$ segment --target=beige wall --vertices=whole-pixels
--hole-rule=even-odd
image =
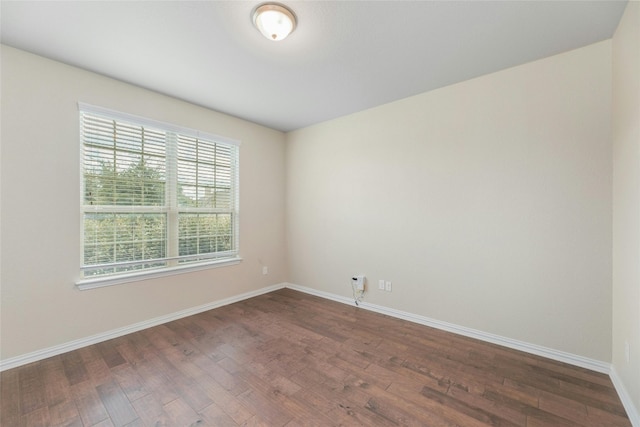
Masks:
[[[291,283],[349,297],[352,274],[365,274],[370,282],[365,301],[601,361],[611,361],[611,218],[611,41],[604,42],[457,84],[287,134],[287,235]],[[392,293],[377,290],[378,279],[393,281]]]
[[[613,39],[613,112],[612,116],[613,134],[613,347],[613,366],[622,381],[636,408],[640,411],[640,2],[628,2],[625,12]],[[630,358],[628,363],[625,356],[625,341],[629,344]]]
[[[269,129],[8,47],[2,45],[1,156],[1,246],[2,260],[1,283],[1,355],[3,360],[251,291],[286,280],[284,216],[284,134]],[[243,262],[238,265],[85,291],[76,290],[73,283],[79,276],[80,255],[79,250],[79,160],[78,101],[194,128],[240,140],[240,252]],[[269,275],[262,276],[262,264],[269,266]]]

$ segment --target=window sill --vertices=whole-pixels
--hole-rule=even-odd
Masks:
[[[236,257],[227,259],[199,263],[153,270],[122,274],[111,276],[83,279],[76,281],[75,286],[80,290],[86,290],[103,287],[163,277],[201,270],[221,267],[239,264],[243,258]]]

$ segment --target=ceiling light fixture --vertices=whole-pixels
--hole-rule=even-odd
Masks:
[[[274,3],[264,3],[256,7],[253,13],[253,21],[255,26],[268,40],[278,41],[282,40],[295,30],[297,22],[295,14],[288,8],[282,4]]]

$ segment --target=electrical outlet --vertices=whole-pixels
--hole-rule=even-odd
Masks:
[[[378,283],[378,289],[381,290],[385,290],[385,281],[382,279],[380,279]]]
[[[267,275],[268,273],[268,268],[267,266],[263,266],[262,269],[262,273],[263,275]]]
[[[628,341],[625,341],[625,357],[626,363],[629,363],[630,361],[630,346]]]
[[[385,291],[390,292],[392,291],[392,282],[390,281],[385,281]]]

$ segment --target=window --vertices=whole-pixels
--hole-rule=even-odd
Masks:
[[[81,104],[80,110],[82,189],[81,207],[82,213],[82,282],[92,282],[99,278],[121,277],[132,278],[149,271],[175,271],[190,267],[238,261],[238,142],[167,124]]]

